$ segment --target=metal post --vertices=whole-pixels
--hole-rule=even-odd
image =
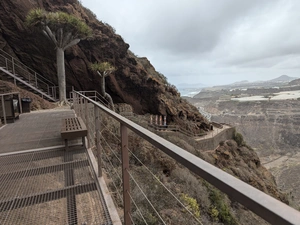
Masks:
[[[100,124],[99,113],[99,109],[96,105],[94,109],[95,119],[95,124],[96,140],[97,157],[98,161],[98,177],[102,177],[102,160],[101,162],[102,154],[101,150],[100,135]]]
[[[79,114],[79,97],[77,93],[74,93],[75,98],[75,102],[74,109],[76,114]]]
[[[120,122],[121,134],[121,142],[122,162],[122,171],[123,187],[123,191],[124,211],[124,219],[125,225],[131,225],[130,212],[130,204],[131,206],[130,199],[130,194],[129,196],[130,190],[129,174],[128,172],[129,168],[129,164],[128,145],[128,136],[127,127],[121,123]]]
[[[12,58],[12,73],[15,75],[14,60],[14,58]]]
[[[5,60],[6,70],[10,70],[8,68],[8,64],[7,59],[6,57]]]
[[[83,99],[84,98],[80,97],[80,118],[81,116],[83,120],[84,119],[83,116],[84,116],[83,113]]]
[[[56,86],[52,87],[53,88],[52,91],[53,89],[53,93],[55,100],[57,99],[56,88]]]
[[[2,94],[1,98],[2,102],[2,107],[4,120],[4,124],[7,124],[6,117],[6,113],[4,100],[4,96]]]
[[[88,148],[92,147],[91,146],[91,144],[89,136],[89,125],[90,127],[89,122],[88,107],[88,100],[86,99],[84,99],[85,105],[85,122],[87,129],[88,133],[87,136],[88,144]]]
[[[19,111],[21,115],[23,112],[22,113],[23,109],[22,111],[22,106],[21,102],[22,104],[21,100],[20,93],[18,93],[19,107]]]
[[[35,87],[38,87],[37,82],[37,75],[35,71]]]
[[[73,89],[72,91],[72,97],[73,107],[75,110],[75,94]]]

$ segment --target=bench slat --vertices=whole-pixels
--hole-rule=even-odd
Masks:
[[[62,123],[61,136],[64,139],[73,139],[75,138],[87,136],[87,129],[83,121],[80,117],[76,117],[72,118],[69,118],[63,119]]]

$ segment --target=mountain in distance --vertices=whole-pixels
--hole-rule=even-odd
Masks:
[[[209,88],[203,88],[206,90],[217,90],[222,89],[241,88],[249,88],[253,87],[257,88],[264,87],[271,87],[275,86],[288,85],[289,83],[290,82],[294,80],[299,79],[298,77],[291,77],[287,75],[282,75],[278,77],[270,80],[262,81],[261,80],[259,81],[250,82],[246,80],[240,81],[225,85],[220,85]]]
[[[250,82],[247,80],[244,80],[240,81],[232,83],[233,85],[246,84]]]
[[[296,79],[300,79],[297,77],[291,77],[287,75],[282,75],[274,79],[267,81],[268,82],[289,82]]]

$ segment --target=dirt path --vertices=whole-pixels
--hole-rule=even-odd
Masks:
[[[221,129],[214,127],[214,130],[210,131],[205,135],[201,137],[194,139],[197,141],[198,141],[206,139],[213,138],[213,137],[227,129],[231,128],[231,127],[227,125],[223,125],[223,128]]]

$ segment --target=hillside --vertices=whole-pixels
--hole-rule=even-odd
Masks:
[[[208,129],[209,125],[198,112],[196,108],[181,99],[179,94],[175,87],[168,85],[146,58],[138,58],[128,50],[130,45],[125,43],[121,36],[116,34],[113,28],[109,25],[97,20],[95,16],[90,10],[85,8],[76,0],[68,0],[60,1],[56,0],[38,1],[23,0],[25,1],[4,0],[0,2],[0,15],[1,19],[0,24],[0,48],[12,55],[28,66],[57,84],[54,45],[40,32],[34,32],[29,30],[25,25],[24,21],[27,14],[30,9],[39,7],[49,11],[61,11],[76,15],[86,22],[93,30],[93,36],[89,39],[80,41],[78,45],[66,50],[65,55],[67,90],[70,91],[73,85],[76,90],[99,90],[100,82],[98,75],[92,72],[89,67],[90,63],[96,62],[108,61],[117,68],[116,72],[106,79],[106,87],[107,91],[112,97],[115,103],[126,103],[132,105],[134,112],[140,114],[148,113],[162,115],[167,115],[168,122],[175,122],[179,124],[184,124],[186,119],[193,121],[197,124],[197,129]]]

